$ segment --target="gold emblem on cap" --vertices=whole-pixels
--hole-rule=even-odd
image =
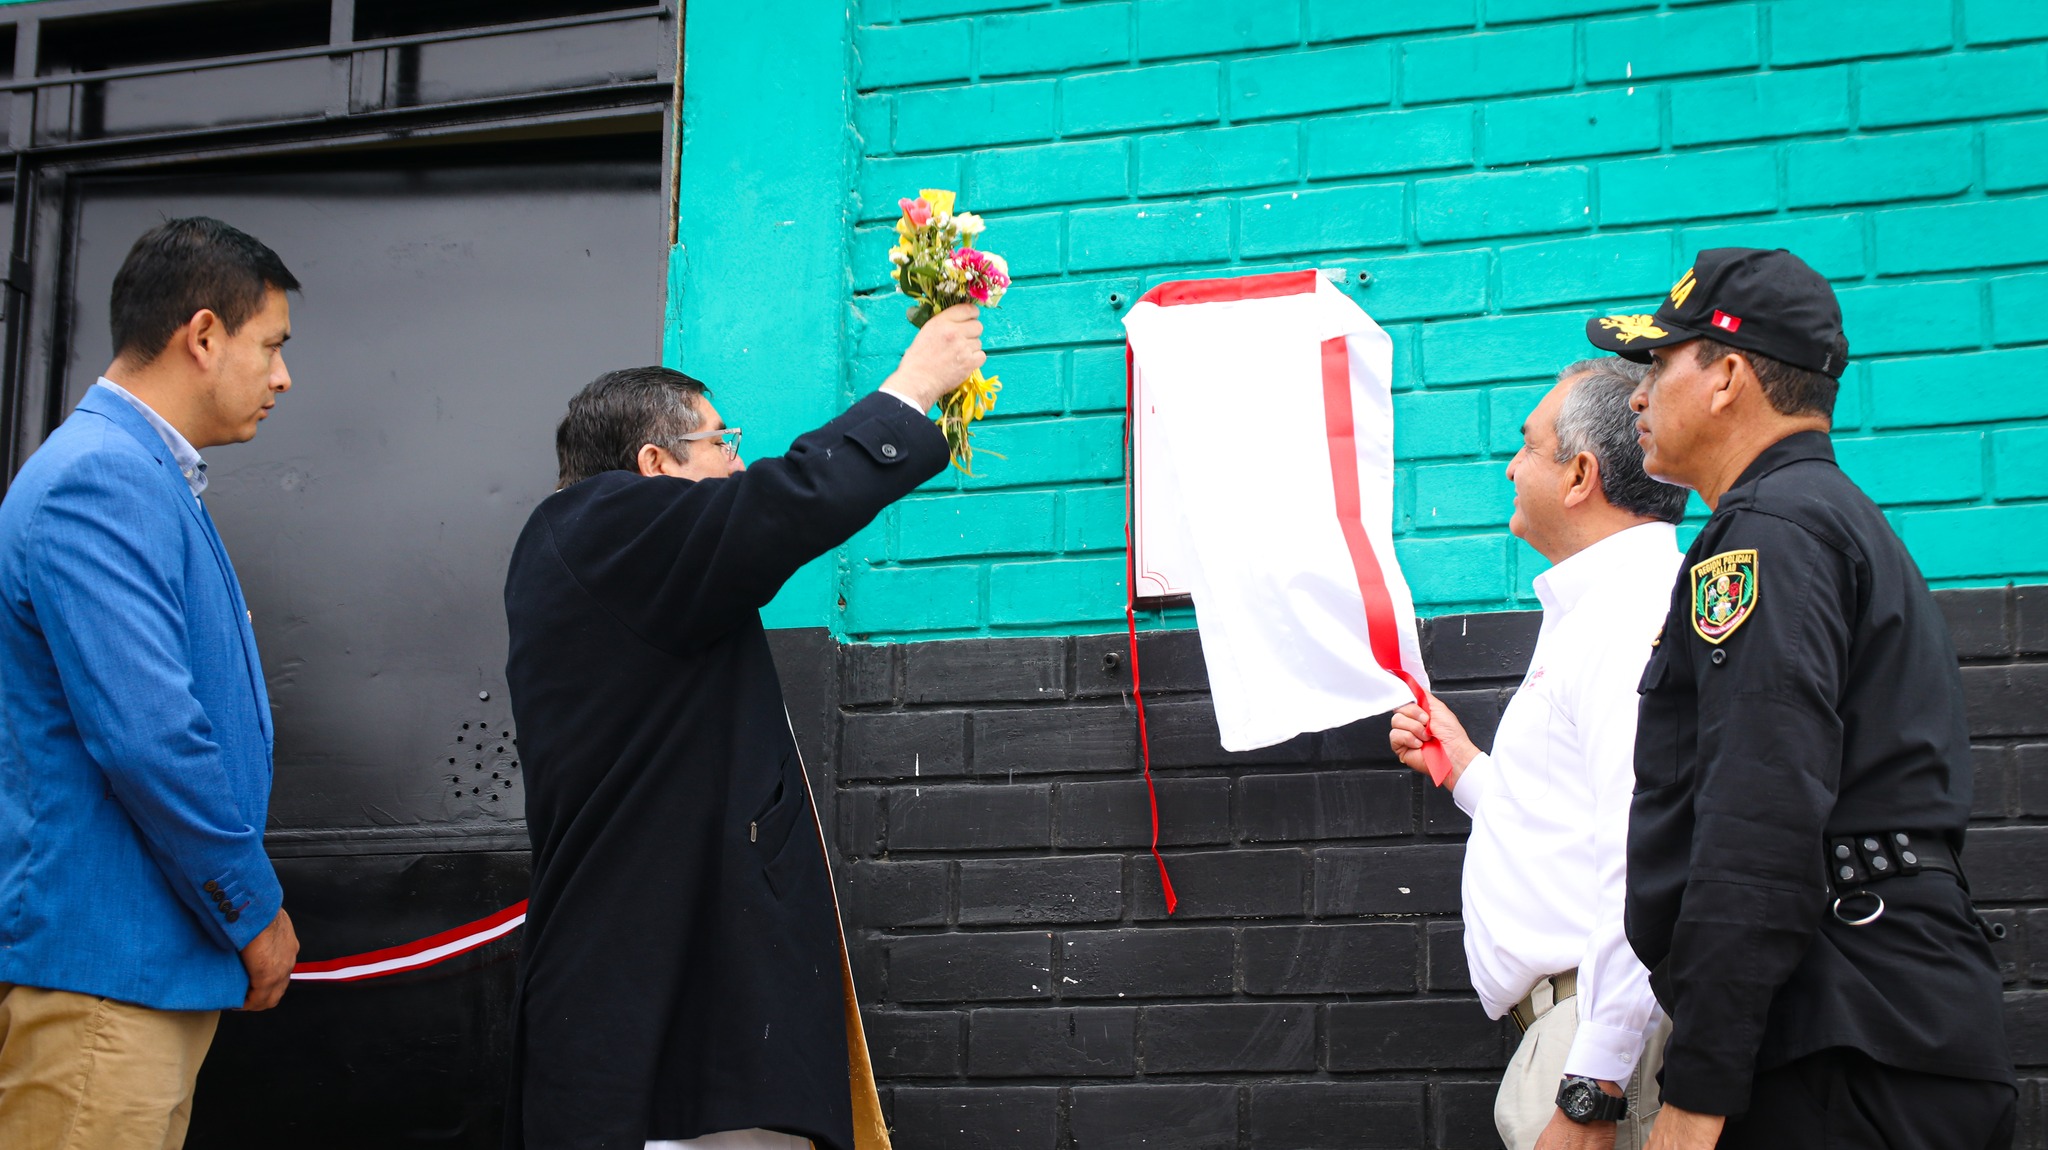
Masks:
[[[1653,324],[1654,316],[1646,314],[1601,317],[1599,321],[1600,326],[1613,332],[1617,341],[1626,344],[1637,338],[1662,338],[1667,334],[1665,330]]]
[[[1673,286],[1668,297],[1675,308],[1682,308],[1686,300],[1696,284],[1696,280],[1693,269],[1689,267],[1682,277]]]

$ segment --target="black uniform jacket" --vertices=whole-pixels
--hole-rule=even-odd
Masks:
[[[1829,911],[1823,836],[1901,830],[1960,849],[1971,804],[1972,778],[1962,685],[1948,628],[1913,561],[1876,506],[1838,469],[1825,433],[1794,434],[1761,453],[1724,497],[1687,554],[1665,627],[1643,674],[1628,855],[1626,930],[1673,1025],[1664,1066],[1664,1099],[1684,1109],[1727,1116],[1746,1112],[1753,1075],[1827,1047],[1852,1047],[1889,1066],[1956,1076],[2012,1081],[2001,1026],[2001,984],[1965,891],[1950,874],[1929,871],[1876,885],[1889,910],[1870,926],[1848,927]]]
[[[948,448],[936,426],[893,396],[876,393],[794,444],[790,452],[733,476],[696,482],[612,471],[576,483],[540,502],[515,547],[505,592],[510,634],[508,677],[526,777],[533,884],[522,946],[507,1147],[639,1150],[645,1141],[759,1127],[794,1133],[831,1150],[853,1150],[838,926],[825,862],[758,610],[801,565],[837,545],[946,464]]]

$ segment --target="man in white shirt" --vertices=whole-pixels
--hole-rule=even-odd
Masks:
[[[1646,477],[1628,400],[1644,368],[1613,357],[1573,363],[1523,425],[1523,445],[1506,470],[1517,492],[1509,529],[1554,564],[1533,582],[1545,612],[1529,671],[1503,715],[1491,755],[1474,746],[1451,711],[1432,695],[1427,723],[1451,757],[1453,798],[1473,819],[1462,882],[1465,944],[1472,981],[1491,1018],[1513,1013],[1525,1033],[1504,1077],[1495,1110],[1496,1125],[1510,1150],[1640,1149],[1658,1108],[1656,1076],[1666,1025],[1624,930],[1625,868],[1639,680],[1667,610],[1680,559],[1674,527],[1684,511],[1686,491]],[[1423,710],[1411,704],[1393,716],[1390,743],[1405,764],[1422,771]]]

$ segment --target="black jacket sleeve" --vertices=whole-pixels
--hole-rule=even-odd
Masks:
[[[1683,638],[1697,682],[1699,736],[1691,864],[1658,988],[1674,1022],[1665,1057],[1664,1099],[1681,1108],[1711,1114],[1744,1113],[1772,999],[1806,954],[1824,912],[1823,835],[1840,783],[1844,729],[1838,712],[1857,602],[1857,567],[1851,557],[1799,524],[1761,511],[1737,511],[1694,553],[1709,556],[1743,549],[1756,552],[1752,614],[1716,646],[1689,627]]]
[[[565,491],[543,505],[551,542],[581,586],[626,626],[651,643],[667,647],[707,640],[750,618],[803,565],[846,540],[892,503],[944,469],[949,455],[944,437],[933,422],[893,395],[876,392],[831,421],[796,440],[787,454],[755,462],[740,474],[699,481],[611,472],[583,481],[589,492]]]

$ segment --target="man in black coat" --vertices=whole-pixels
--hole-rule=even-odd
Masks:
[[[856,1148],[839,926],[823,848],[758,611],[799,567],[837,545],[947,465],[947,443],[925,412],[983,362],[976,310],[963,304],[929,321],[882,389],[797,441],[786,455],[746,467],[702,384],[677,372],[648,367],[602,375],[573,400],[557,434],[562,487],[537,507],[515,547],[505,592],[510,634],[508,677],[526,777],[534,876],[521,960],[506,1144],[515,1150],[621,1150],[716,1135],[715,1146]]]
[[[1837,468],[1827,431],[1848,346],[1830,285],[1789,251],[1726,248],[1703,251],[1653,314],[1606,316],[1587,325],[1595,345],[1656,365],[1632,398],[1648,474],[1695,490],[1713,511],[1693,543],[1642,679],[1627,871],[1626,931],[1672,1024],[1663,1071],[1663,1105],[1650,1150],[1758,1150],[1823,1146],[1841,1150],[1992,1150],[2012,1143],[2015,1081],[2001,1031],[2001,982],[1959,864],[1971,805],[1972,771],[1962,685],[1947,625],[1914,562],[1876,505]]]

